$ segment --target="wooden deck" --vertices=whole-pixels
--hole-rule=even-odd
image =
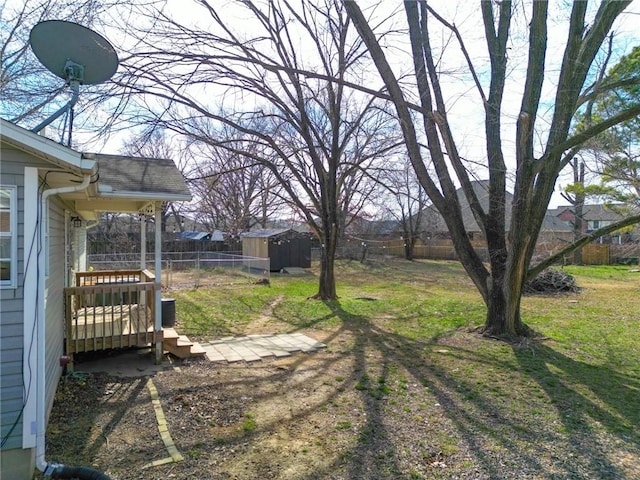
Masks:
[[[153,275],[149,271],[130,270],[122,271],[83,272],[76,274],[76,287],[65,288],[66,342],[67,354],[127,347],[142,346],[162,341],[162,329],[155,331],[155,294],[156,286]]]

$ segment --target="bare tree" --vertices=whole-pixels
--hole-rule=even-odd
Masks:
[[[420,236],[421,227],[424,228],[423,214],[428,204],[428,198],[417,178],[409,160],[405,159],[392,163],[388,168],[382,178],[382,184],[387,191],[388,202],[386,212],[398,221],[401,227],[404,244],[405,259],[414,260],[414,248]]]
[[[322,247],[318,299],[337,299],[334,271],[336,245],[344,224],[344,212],[353,208],[360,177],[370,175],[376,162],[398,143],[393,141],[398,127],[377,98],[363,95],[347,85],[361,78],[366,70],[365,50],[339,0],[292,3],[286,0],[261,3],[236,2],[223,6],[215,2],[201,0],[194,2],[202,7],[198,17],[207,19],[207,30],[182,24],[162,10],[145,10],[135,17],[139,21],[145,16],[151,21],[140,30],[138,48],[122,61],[128,73],[119,80],[127,90],[147,102],[149,120],[201,142],[257,162],[269,169],[283,188],[288,198],[319,237]],[[216,138],[214,125],[226,125],[236,132],[238,141]],[[235,8],[243,19],[241,32],[234,28],[230,13]],[[247,135],[254,139],[259,148],[245,148]],[[304,73],[310,71],[317,73],[312,78]]]
[[[283,189],[275,175],[261,162],[254,160],[255,157],[265,157],[269,152],[260,151],[258,140],[247,135],[242,138],[236,138],[237,134],[228,128],[223,128],[217,135],[212,132],[211,136],[221,141],[226,136],[227,148],[212,145],[211,143],[191,142],[189,149],[193,160],[189,177],[197,198],[194,211],[199,221],[213,229],[220,229],[236,237],[257,225],[266,228],[268,221],[288,211]],[[236,152],[252,152],[252,158]]]
[[[592,63],[614,23],[628,5],[629,1],[602,1],[596,11],[590,10],[588,1],[571,3],[567,38],[555,86],[555,97],[549,118],[544,118],[540,107],[543,100],[543,83],[548,74],[546,62],[548,45],[548,1],[531,2],[527,19],[529,34],[526,72],[514,134],[515,185],[512,204],[507,206],[506,197],[508,173],[502,129],[510,120],[503,110],[503,101],[509,70],[509,43],[518,32],[513,17],[526,9],[523,5],[516,10],[511,1],[480,1],[478,16],[482,18],[489,61],[488,90],[476,65],[480,58],[472,58],[458,28],[440,15],[424,0],[404,2],[415,73],[415,87],[419,93],[422,126],[436,174],[434,178],[428,173],[418,141],[419,124],[411,117],[408,92],[401,87],[380,44],[362,11],[355,1],[343,0],[347,11],[367,46],[393,102],[401,125],[410,159],[422,185],[448,226],[456,251],[487,306],[487,315],[483,331],[490,335],[508,336],[527,335],[530,331],[520,317],[520,303],[525,281],[545,265],[530,266],[538,235],[560,171],[570,162],[579,146],[588,139],[640,113],[640,104],[632,105],[574,135],[570,135],[572,119],[585,101],[586,85]],[[457,41],[484,110],[486,167],[489,178],[488,206],[483,209],[474,190],[468,166],[460,154],[454,133],[454,118],[449,116],[449,105],[439,61],[448,53],[433,45],[434,21],[447,28]],[[460,185],[476,221],[484,233],[489,253],[489,265],[485,266],[466,234],[459,201],[456,194],[456,181]]]

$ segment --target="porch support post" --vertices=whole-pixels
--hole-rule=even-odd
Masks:
[[[161,222],[161,202],[155,202],[154,208],[155,220],[155,254],[154,256],[155,264],[155,331],[157,332],[161,331],[162,327],[161,281],[162,277],[161,265],[162,261],[161,257],[162,253]],[[162,341],[157,341],[155,346],[156,362],[158,364],[162,363],[163,348]]]
[[[87,233],[86,222],[81,226],[83,227],[73,229],[77,248],[76,249],[77,267],[77,271],[87,271],[88,266],[87,263]]]
[[[140,269],[145,271],[146,267],[146,229],[147,231],[146,224],[146,215],[142,213],[140,223],[140,250],[141,254],[140,261]]]

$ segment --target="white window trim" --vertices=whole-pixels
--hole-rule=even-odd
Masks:
[[[11,240],[10,264],[11,274],[11,278],[8,280],[0,280],[0,289],[15,289],[17,286],[17,281],[18,275],[17,268],[18,250],[17,246],[18,238],[18,224],[17,220],[18,212],[18,206],[17,195],[18,187],[15,185],[7,185],[1,184],[0,188],[10,190],[10,204],[9,208],[10,218],[10,231],[9,236],[0,231],[0,236],[5,237],[9,237]]]

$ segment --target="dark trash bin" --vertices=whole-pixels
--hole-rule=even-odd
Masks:
[[[175,299],[171,298],[161,299],[161,309],[162,327],[173,327],[175,324]]]

